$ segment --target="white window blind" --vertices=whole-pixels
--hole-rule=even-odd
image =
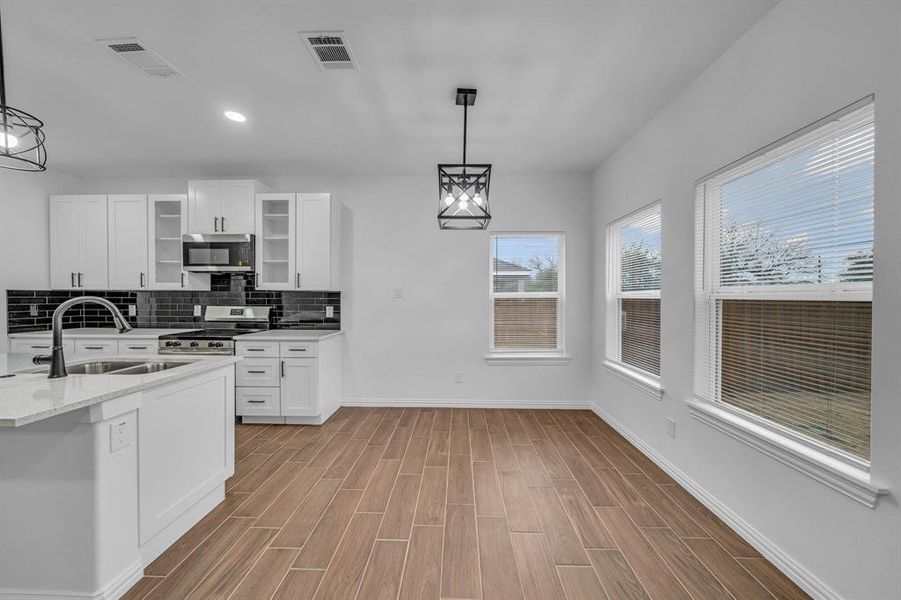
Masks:
[[[874,105],[869,97],[709,177],[697,185],[695,394],[704,400],[720,403],[788,432],[864,461],[869,460],[871,332],[874,222]]]
[[[660,375],[660,288],[661,266],[661,202],[656,202],[608,225],[607,232],[608,261],[607,282],[607,320],[606,359],[657,377]]]
[[[562,333],[564,254],[564,239],[562,234],[550,233],[536,233],[520,234],[496,233],[491,235],[491,350],[501,352],[551,352],[563,350]]]

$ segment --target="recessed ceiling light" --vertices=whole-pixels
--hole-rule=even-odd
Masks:
[[[242,123],[246,121],[246,117],[242,114],[238,112],[229,110],[224,112],[224,116],[229,119],[236,122]]]

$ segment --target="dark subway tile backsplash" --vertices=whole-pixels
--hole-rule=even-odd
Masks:
[[[204,326],[203,317],[193,317],[194,305],[263,305],[271,307],[270,328],[340,329],[341,292],[315,291],[259,291],[254,288],[252,276],[241,274],[214,274],[211,278],[211,291],[105,291],[7,290],[8,333],[44,330],[50,329],[53,312],[58,305],[70,298],[86,295],[100,296],[113,302],[134,327],[173,328],[198,328]],[[101,307],[89,304],[72,307],[63,318],[64,328],[95,327],[110,327],[114,325],[111,315]],[[325,308],[328,304],[334,307],[334,318],[325,319]],[[136,316],[128,315],[129,306],[135,306]]]

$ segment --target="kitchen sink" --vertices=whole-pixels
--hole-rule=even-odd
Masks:
[[[104,374],[123,369],[136,367],[142,365],[144,361],[97,361],[77,364],[67,365],[67,372],[70,374]]]
[[[101,374],[120,375],[141,375],[157,373],[188,364],[191,362],[151,361],[120,361],[96,361],[67,365],[66,370],[69,375],[97,375]],[[46,373],[49,369],[44,368],[25,371],[29,373]]]

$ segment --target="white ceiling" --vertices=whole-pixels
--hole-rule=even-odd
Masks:
[[[5,0],[1,1],[9,103],[45,120],[49,166],[83,176],[217,176],[338,173],[430,173],[438,162],[459,162],[462,142],[462,109],[453,105],[454,90],[459,84],[478,87],[477,105],[470,112],[470,162],[493,162],[498,170],[578,171],[594,168],[753,25],[774,3],[769,0],[716,1],[572,2],[342,2]],[[360,71],[319,71],[297,31],[343,29],[360,65]],[[157,80],[138,72],[94,40],[135,36],[186,74],[184,79]],[[223,118],[226,107],[246,113],[249,122],[241,126]]]

